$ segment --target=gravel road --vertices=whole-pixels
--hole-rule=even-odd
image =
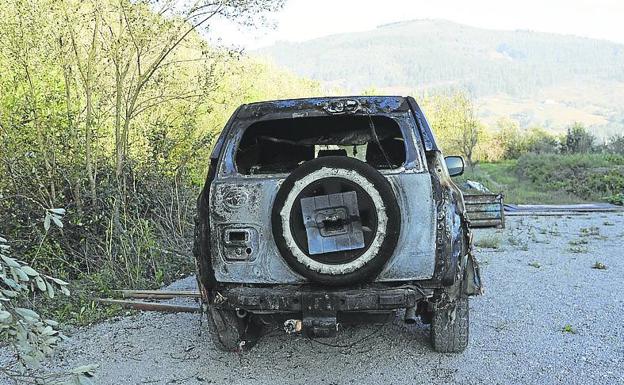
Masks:
[[[506,230],[476,230],[477,245],[499,246],[495,248],[477,247],[477,253],[486,287],[486,295],[471,299],[471,328],[470,345],[463,355],[439,354],[432,351],[428,342],[428,327],[419,323],[408,327],[398,317],[393,323],[382,326],[347,327],[335,338],[322,341],[343,346],[364,338],[360,343],[348,348],[328,347],[302,337],[295,337],[276,332],[264,337],[253,350],[240,354],[219,352],[214,349],[196,314],[171,314],[145,313],[123,317],[76,331],[55,355],[52,366],[72,367],[87,363],[100,364],[96,384],[329,384],[545,384],[624,384],[624,226],[624,213],[613,213],[568,217],[509,217]],[[174,288],[193,288],[193,278],[175,283]],[[603,263],[608,269],[593,269],[595,262]]]

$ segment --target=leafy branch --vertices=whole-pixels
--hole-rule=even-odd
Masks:
[[[8,343],[16,355],[16,363],[11,366],[0,367],[0,372],[20,384],[30,383],[69,384],[85,385],[90,383],[90,379],[93,375],[94,366],[86,366],[75,369],[68,373],[58,373],[46,375],[35,374],[32,369],[38,367],[43,359],[51,353],[65,337],[58,329],[59,324],[54,320],[46,319],[40,315],[28,305],[32,296],[38,293],[51,299],[59,292],[66,296],[71,295],[66,281],[38,272],[28,264],[11,256],[11,248],[4,237],[0,237],[0,342]],[[61,217],[66,211],[62,209],[48,209],[46,213],[44,223],[47,232],[53,222],[57,227],[62,227]]]

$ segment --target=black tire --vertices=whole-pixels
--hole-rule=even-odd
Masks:
[[[275,242],[282,256],[292,269],[313,282],[331,286],[346,285],[368,281],[377,276],[384,265],[393,253],[399,238],[401,221],[400,211],[392,187],[385,177],[375,169],[367,164],[356,159],[342,156],[329,156],[315,159],[304,163],[290,174],[283,182],[276,196],[272,209],[272,226]],[[374,189],[374,195],[380,197],[383,204],[385,233],[380,233],[381,242],[376,243],[377,252],[370,258],[370,253],[363,265],[352,271],[339,272],[335,269],[330,273],[316,271],[300,261],[293,253],[292,244],[295,238],[293,224],[300,221],[291,221],[291,226],[288,233],[291,238],[290,248],[284,236],[284,224],[280,214],[287,200],[292,193],[295,183],[315,172],[321,172],[322,168],[346,170],[364,178],[366,186],[361,186],[348,178],[339,176],[328,176],[313,180],[312,184],[319,185],[323,183],[341,184],[351,186],[344,191],[356,191],[358,202],[373,202],[373,206],[381,215],[382,211],[376,206],[369,190]],[[365,247],[359,250],[339,251],[322,254],[322,258],[344,261],[351,261],[356,260],[367,252],[372,243],[367,245],[365,240]],[[297,214],[296,208],[308,184],[295,199],[290,211],[290,218],[295,218]],[[307,245],[297,241],[297,246],[302,253],[309,258],[313,259],[307,251]],[[377,237],[377,221],[375,226],[368,237]],[[332,264],[314,259],[321,265],[328,266]],[[374,216],[374,221],[378,220],[375,212]]]
[[[468,297],[462,296],[453,302],[442,301],[434,306],[430,329],[431,335],[431,343],[433,348],[436,352],[449,353],[460,353],[464,351],[468,344],[469,340],[469,302]]]
[[[431,309],[430,310],[429,302],[425,301],[420,301],[417,306],[416,312],[419,314],[422,323],[427,325],[431,324],[433,313]]]
[[[254,320],[250,314],[243,318],[238,317],[235,312],[231,310],[219,309],[213,305],[209,305],[207,310],[208,332],[213,343],[218,350],[229,352],[236,352],[249,349],[255,345],[261,333],[262,326]]]

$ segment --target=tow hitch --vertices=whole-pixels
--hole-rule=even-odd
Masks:
[[[337,312],[339,307],[338,303],[339,299],[335,296],[327,293],[311,293],[302,297],[302,313],[303,317],[302,324],[303,330],[309,337],[332,337],[336,335],[338,326],[337,319]]]

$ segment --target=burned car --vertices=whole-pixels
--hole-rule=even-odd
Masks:
[[[198,199],[194,251],[198,269],[198,282],[212,340],[222,350],[234,351],[252,346],[266,324],[281,323],[288,332],[304,333],[312,338],[334,336],[341,324],[363,321],[383,322],[404,309],[404,322],[413,323],[419,318],[430,326],[432,347],[438,352],[462,352],[468,344],[469,311],[468,297],[481,293],[482,287],[477,263],[472,253],[471,234],[462,195],[450,177],[463,173],[462,157],[443,157],[420,107],[412,97],[385,97],[314,98],[253,103],[239,107],[227,123],[214,147],[205,186]]]

